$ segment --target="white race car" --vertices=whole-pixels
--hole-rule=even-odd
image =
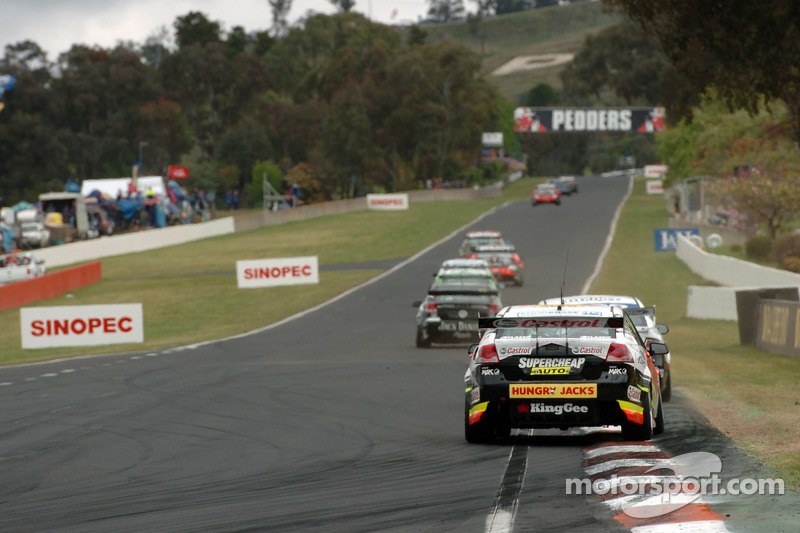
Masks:
[[[656,323],[655,306],[647,307],[638,298],[621,295],[598,295],[588,294],[571,296],[560,298],[549,298],[538,303],[556,305],[562,302],[566,304],[589,304],[612,305],[621,307],[629,314],[640,336],[648,347],[653,342],[666,343],[663,337],[669,330],[668,325]],[[671,356],[669,351],[662,356],[657,354],[653,357],[661,376],[662,395],[664,401],[671,401]]]

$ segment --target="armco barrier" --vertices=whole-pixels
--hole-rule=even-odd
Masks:
[[[263,227],[324,216],[358,211],[366,209],[366,197],[333,201],[306,205],[295,208],[238,215],[234,216],[234,224],[235,232],[247,231]],[[421,203],[441,201],[466,201],[496,197],[502,194],[502,189],[497,187],[484,187],[479,189],[469,188],[407,191],[410,203]]]
[[[101,280],[101,261],[93,261],[89,263],[64,269],[60,271],[35,278],[7,284],[0,286],[0,311],[23,306],[32,302],[57,296],[69,291],[88,286]]]
[[[197,224],[173,226],[165,228],[150,229],[133,233],[112,236],[49,247],[37,250],[33,255],[38,259],[44,259],[47,269],[51,268],[118,255],[143,251],[179,244],[214,236],[233,233],[234,229],[233,217],[227,217],[220,219]]]

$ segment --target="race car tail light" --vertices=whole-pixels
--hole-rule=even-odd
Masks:
[[[627,346],[613,342],[609,347],[606,357],[606,362],[611,363],[634,363],[634,359]]]
[[[520,257],[516,252],[512,257],[512,261],[517,265],[520,267],[524,266]]]
[[[478,352],[476,357],[475,364],[486,364],[499,363],[499,358],[497,350],[495,344],[489,344],[481,347]]]
[[[438,314],[438,310],[437,306],[435,302],[428,302],[425,307],[425,309],[428,313],[432,315],[436,315]]]

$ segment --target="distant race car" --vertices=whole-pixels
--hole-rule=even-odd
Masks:
[[[568,196],[572,194],[578,192],[578,187],[576,178],[573,176],[561,176],[554,180],[554,184],[562,194]]]
[[[468,442],[489,442],[498,437],[508,437],[512,428],[562,428],[592,426],[621,426],[624,439],[638,441],[649,440],[655,434],[663,432],[665,421],[658,373],[629,316],[619,307],[596,305],[533,306],[524,305],[503,308],[495,318],[479,318],[479,329],[486,331],[479,343],[470,347],[470,362],[465,377],[465,437]],[[655,354],[667,352],[665,344],[653,342],[649,350]]]
[[[414,302],[413,306],[418,308],[416,316],[416,347],[421,348],[429,347],[434,343],[452,343],[469,344],[478,341],[478,317],[493,317],[502,307],[499,291],[493,278],[484,274],[472,276],[467,272],[453,275],[440,275],[428,291],[426,298],[421,301]]]
[[[531,202],[534,207],[540,204],[549,204],[560,205],[561,201],[561,193],[553,184],[540,184],[532,191],[531,198]]]
[[[469,231],[466,235],[459,249],[459,253],[460,257],[468,257],[478,246],[482,246],[500,244],[506,244],[500,231]]]
[[[491,271],[495,278],[500,283],[511,283],[517,286],[522,286],[524,282],[524,264],[521,258],[512,245],[491,245],[489,246],[481,246],[476,249],[471,256],[479,260],[483,260],[487,262]]]
[[[670,331],[667,325],[656,322],[655,307],[645,307],[641,300],[635,297],[618,295],[595,295],[589,294],[546,299],[538,303],[556,305],[562,302],[568,304],[591,304],[614,305],[621,307],[629,314],[647,348],[653,342],[666,343],[663,336]],[[665,354],[652,356],[660,373],[663,401],[671,401],[671,354],[668,350]]]

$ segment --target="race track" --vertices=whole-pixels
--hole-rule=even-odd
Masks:
[[[463,231],[385,277],[307,315],[256,334],[186,349],[76,359],[0,369],[0,531],[364,531],[483,532],[494,522],[497,531],[511,529],[510,516],[515,516],[514,531],[624,531],[596,495],[565,496],[564,479],[585,477],[585,448],[620,439],[617,434],[514,436],[509,444],[468,445],[463,438],[463,377],[468,359],[464,348],[415,349],[413,301],[421,299],[440,262],[456,255]],[[469,229],[499,229],[516,244],[525,262],[525,287],[504,289],[504,304],[532,303],[549,296],[579,292],[595,268],[616,210],[628,188],[627,178],[581,179],[579,192],[556,206],[531,207],[526,201],[499,208]],[[681,436],[712,433],[679,399],[667,406],[666,444],[681,445]]]

